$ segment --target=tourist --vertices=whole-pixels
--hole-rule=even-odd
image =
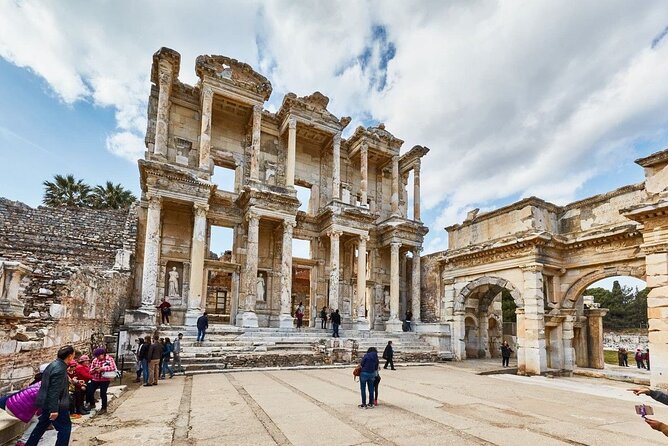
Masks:
[[[67,365],[74,357],[74,349],[70,344],[58,349],[57,359],[48,365],[42,375],[42,379],[35,405],[42,412],[25,446],[36,446],[51,424],[57,431],[57,437],[56,446],[68,446],[71,432],[71,421],[69,415],[69,399],[68,388]]]
[[[626,367],[629,367],[628,362],[628,352],[626,348],[622,348],[622,365]]]
[[[331,314],[331,319],[333,330],[333,337],[337,338],[340,337],[339,334],[339,328],[341,321],[341,317],[338,309],[336,309],[334,313]]]
[[[161,320],[161,324],[169,325],[169,317],[171,314],[171,304],[163,297],[161,300],[161,304],[155,308],[160,308]]]
[[[152,386],[158,384],[158,379],[160,371],[159,367],[160,365],[160,359],[162,355],[162,346],[157,335],[155,335],[153,341],[150,345],[148,350],[147,355],[149,373],[148,382],[144,386]]]
[[[78,360],[79,366],[86,369],[86,370],[92,379],[92,375],[90,375],[90,359],[88,355],[81,355]],[[88,410],[95,406],[95,401],[94,396],[89,396],[89,392],[87,391],[85,396],[86,400],[84,407]],[[90,378],[87,382],[87,387],[91,385]]]
[[[117,368],[114,360],[112,356],[107,354],[106,349],[99,347],[93,353],[94,357],[90,366],[90,370],[92,377],[88,390],[89,399],[91,400],[97,389],[100,389],[101,408],[96,414],[105,414],[107,411],[107,391],[110,383],[114,378],[117,372]],[[95,408],[94,402],[91,408]]]
[[[327,318],[328,316],[327,311],[327,307],[325,306],[324,305],[320,313],[321,323],[321,329],[327,329]]]
[[[139,352],[144,342],[143,338],[137,338],[135,342],[135,346],[133,348],[133,352],[135,356],[135,362],[136,379],[132,382],[137,383],[141,382],[142,368],[142,362],[139,357]]]
[[[623,349],[624,348],[620,347],[618,349],[618,364],[619,366],[623,366]]]
[[[300,302],[296,310],[295,315],[295,316],[297,320],[297,329],[301,331],[303,321],[304,313],[304,307],[302,302]]]
[[[163,347],[162,360],[161,375],[161,379],[165,379],[165,376],[168,371],[170,375],[170,380],[174,375],[174,371],[169,365],[170,360],[173,352],[173,345],[169,338],[165,338]]]
[[[21,420],[21,421],[29,423],[22,435],[17,441],[15,446],[24,446],[28,440],[39,420],[37,413],[39,411],[35,404],[37,396],[37,392],[36,392],[33,400],[26,395],[22,395],[20,398],[21,404],[25,403],[29,405],[25,409],[29,409],[33,414],[31,418],[26,420],[22,409],[13,407],[13,405],[20,400],[14,398],[15,396],[37,384],[41,385],[42,375],[44,371],[49,364],[48,363],[40,365],[38,372],[34,376],[33,381],[29,384],[27,388],[20,392],[11,395],[10,394],[5,406],[5,411],[10,415]]]
[[[650,366],[649,347],[648,349],[647,347],[646,352],[643,353],[643,361],[645,366],[648,371],[650,370]]]
[[[164,338],[159,338],[159,340],[161,355],[159,360],[159,364],[158,368],[159,372],[158,378],[161,375],[163,366],[163,357],[165,345],[164,340]]]
[[[200,316],[197,320],[197,330],[198,328],[197,342],[203,342],[206,334],[206,330],[208,329],[208,316],[206,312],[204,312],[202,316]]]
[[[628,389],[628,390],[639,396],[642,395],[646,395],[663,404],[668,406],[668,393],[663,391],[657,390],[652,390],[646,387],[641,387],[637,388]],[[645,417],[645,422],[653,429],[661,432],[666,436],[668,436],[668,424],[656,420],[650,419]]]
[[[641,348],[638,348],[635,354],[635,360],[638,368],[641,369],[639,368],[645,369],[645,366],[643,360],[643,355],[640,349]]]
[[[383,368],[387,370],[388,366],[389,364],[391,368],[391,370],[395,370],[393,359],[394,352],[393,350],[392,341],[388,341],[383,353],[382,358],[386,360],[386,362]]]
[[[361,365],[360,382],[361,397],[362,401],[358,407],[372,409],[374,405],[372,400],[375,396],[374,389],[374,383],[379,366],[379,362],[376,347],[369,347],[366,354],[363,357],[360,364]],[[367,388],[368,390],[368,405],[367,402]]]
[[[142,370],[142,376],[144,385],[148,384],[149,376],[149,366],[148,351],[150,347],[151,343],[151,336],[145,336],[144,341],[140,347],[138,353],[138,360],[140,361]]]
[[[501,347],[502,361],[502,366],[505,367],[509,367],[509,361],[510,357],[513,352],[513,351],[509,345],[508,341],[504,340]]]
[[[177,372],[182,372],[183,370],[180,357],[181,351],[181,342],[183,337],[183,333],[179,333],[177,337],[174,341],[173,344],[174,370]]]
[[[412,317],[413,317],[412,313],[409,309],[406,314],[402,329],[405,332],[411,331],[411,325]]]
[[[77,361],[73,359],[68,365],[67,373],[69,380],[68,389],[71,398],[70,407],[70,417],[74,419],[81,418],[82,415],[88,415],[89,411],[84,408],[84,402],[86,398],[86,382],[80,379],[76,376],[75,371],[78,365]]]
[[[0,397],[0,409],[4,410],[8,415],[25,423],[31,422],[37,413],[38,409],[35,405],[41,384],[41,372],[34,376],[40,380],[35,381],[23,390],[5,395]],[[22,443],[26,440],[18,440]]]

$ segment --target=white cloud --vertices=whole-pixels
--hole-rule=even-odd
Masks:
[[[369,118],[387,123],[387,129],[406,141],[405,149],[419,143],[432,149],[422,168],[422,200],[432,220],[427,250],[444,246],[446,237],[441,228],[460,220],[470,207],[489,207],[493,201],[534,194],[559,203],[573,200],[586,182],[633,159],[632,141],[655,137],[668,123],[664,108],[668,98],[668,42],[657,39],[666,28],[668,3],[657,0],[633,4],[626,1],[586,2],[421,1],[313,2],[152,1],[127,3],[71,1],[66,4],[35,0],[0,2],[0,56],[43,77],[65,103],[84,100],[116,110],[117,130],[107,140],[108,150],[132,161],[143,154],[151,54],[163,45],[182,53],[181,81],[195,83],[194,60],[198,54],[225,54],[250,63],[270,79],[275,92],[267,106],[275,110],[288,90],[304,96],[318,89],[331,98],[330,109],[337,114],[354,117],[349,129]]]

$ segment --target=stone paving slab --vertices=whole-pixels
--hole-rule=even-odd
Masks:
[[[625,445],[640,442],[644,445],[666,444],[665,437],[649,428],[634,412],[634,405],[643,402],[654,406],[657,419],[668,421],[668,406],[660,406],[645,397],[637,397],[626,391],[627,384],[602,379],[529,377],[510,375],[483,376],[450,365],[404,367],[396,371],[381,371],[380,406],[372,410],[359,409],[359,384],[353,381],[351,369],[266,370],[176,378],[164,381],[156,388],[140,388],[130,393],[110,415],[96,419],[79,428],[74,435],[74,445],[172,445],[185,446],[214,445],[443,445]]]

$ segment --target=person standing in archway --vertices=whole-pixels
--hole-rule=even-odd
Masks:
[[[513,352],[508,343],[506,340],[504,340],[501,347],[502,359],[502,366],[505,367],[509,367],[509,361],[510,357]]]
[[[642,369],[640,368],[645,369],[645,365],[643,359],[643,354],[640,349],[639,347],[636,351],[635,355],[635,359],[637,366],[637,368]]]

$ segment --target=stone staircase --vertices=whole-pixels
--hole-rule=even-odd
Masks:
[[[159,333],[161,337],[175,338],[179,332],[183,333],[181,362],[188,374],[210,373],[228,369],[267,367],[282,367],[313,366],[337,364],[349,364],[355,362],[372,346],[377,347],[380,356],[388,341],[392,340],[395,353],[395,362],[434,362],[439,359],[437,350],[414,333],[393,333],[344,330],[339,338],[331,338],[331,331],[310,328],[300,332],[293,329],[259,328],[243,330],[237,327],[219,324],[210,324],[205,341],[201,343],[196,343],[196,334],[192,327],[161,327]]]

